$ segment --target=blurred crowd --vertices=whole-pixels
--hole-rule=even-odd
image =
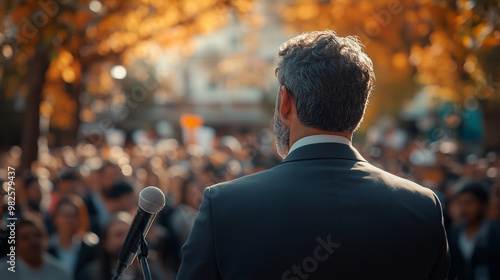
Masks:
[[[274,151],[272,131],[265,129],[257,133],[238,136],[223,136],[216,139],[214,145],[208,149],[196,144],[184,145],[173,139],[161,139],[138,145],[131,140],[122,147],[108,144],[96,145],[89,143],[82,143],[75,146],[50,149],[40,149],[39,159],[28,173],[17,169],[14,181],[16,203],[15,216],[20,218],[16,230],[17,273],[13,275],[19,279],[106,279],[110,279],[117,262],[118,253],[127,233],[138,206],[138,197],[141,190],[147,186],[158,186],[166,194],[166,205],[158,215],[147,237],[150,249],[148,259],[153,279],[174,279],[180,264],[180,249],[188,237],[202,199],[203,190],[211,185],[270,168],[280,162]],[[0,231],[1,257],[9,253],[7,239],[9,233],[8,222],[8,177],[3,177],[2,199]],[[2,155],[0,165],[5,170],[9,167],[18,168],[21,152],[20,147],[13,147]],[[133,266],[128,268],[121,279],[142,279],[140,267],[135,261]],[[2,260],[0,267],[7,269],[6,262]]]
[[[149,259],[153,279],[174,279],[181,260],[180,249],[188,237],[202,199],[203,190],[208,186],[273,167],[281,162],[275,151],[272,131],[263,128],[258,133],[216,137],[213,146],[207,149],[195,144],[185,145],[174,139],[161,139],[139,144],[127,140],[123,147],[105,144],[81,143],[75,146],[40,150],[39,157],[29,172],[16,169],[15,184],[15,216],[19,217],[16,227],[16,243],[17,279],[63,279],[86,280],[110,279],[117,261],[119,251],[138,206],[138,194],[145,186],[157,186],[165,193],[167,200],[166,206],[158,215],[147,239],[150,248]],[[431,142],[424,139],[412,139],[399,146],[389,141],[367,142],[364,146],[354,145],[369,162],[387,171],[416,182],[435,191],[442,204],[452,260],[451,275],[460,279],[493,279],[500,268],[500,231],[498,225],[500,218],[500,159],[495,151],[473,153],[460,141],[450,139]],[[9,254],[8,237],[8,178],[4,176],[1,190],[2,200],[0,230],[0,257]],[[12,147],[1,155],[0,166],[2,170],[19,165],[21,152],[20,147]],[[121,279],[142,279],[140,266],[135,261]],[[0,269],[7,269],[8,263],[2,258]]]
[[[443,133],[431,133],[434,137],[407,137],[407,132],[400,129],[386,129],[379,138],[368,145],[356,147],[370,163],[384,170],[417,183],[434,191],[440,200],[443,211],[444,223],[447,234],[451,263],[448,279],[487,280],[500,279],[500,159],[497,151],[484,149],[481,142],[461,140],[457,137],[451,137]]]

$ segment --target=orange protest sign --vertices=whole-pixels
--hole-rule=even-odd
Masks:
[[[201,126],[204,124],[204,120],[202,116],[197,115],[193,114],[182,114],[180,120],[180,124],[182,128],[191,129],[193,129]]]

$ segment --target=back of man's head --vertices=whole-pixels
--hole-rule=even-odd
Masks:
[[[362,120],[367,102],[375,79],[372,62],[368,56],[363,52],[363,47],[357,38],[352,36],[342,37],[336,35],[334,31],[326,30],[303,34],[291,39],[283,44],[279,51],[276,72],[281,86],[285,86],[295,103],[298,118],[304,125],[326,131],[352,133],[358,128]]]

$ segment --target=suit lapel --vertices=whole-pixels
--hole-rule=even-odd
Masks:
[[[343,159],[357,161],[366,161],[359,153],[354,147],[345,144],[337,143],[317,143],[300,147],[292,152],[283,160],[282,164],[284,163],[296,161],[318,159]]]

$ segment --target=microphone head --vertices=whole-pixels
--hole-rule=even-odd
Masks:
[[[163,208],[165,204],[165,196],[163,192],[159,188],[152,186],[148,186],[141,191],[139,195],[139,207],[145,211],[151,214],[155,214],[159,212]]]

